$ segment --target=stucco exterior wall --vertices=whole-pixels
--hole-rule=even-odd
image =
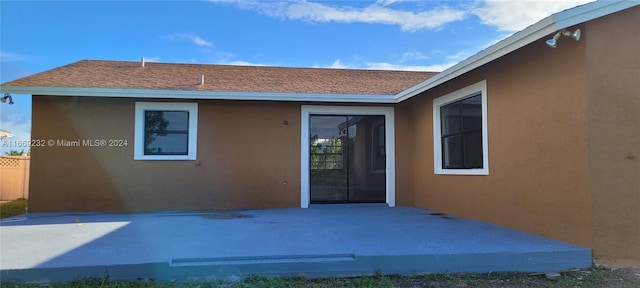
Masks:
[[[585,41],[576,42],[566,38],[561,39],[557,49],[548,48],[542,39],[504,57],[411,99],[408,104],[413,108],[414,160],[414,197],[416,206],[494,223],[532,233],[590,247],[592,243],[591,216],[592,205],[589,185],[587,119]],[[486,79],[487,84],[489,176],[434,175],[433,114],[433,99]]]
[[[135,99],[109,98],[33,96],[33,139],[124,139],[128,141],[128,147],[32,147],[32,158],[30,211],[128,211],[298,207],[300,202],[300,104],[293,103],[214,101],[198,101],[199,110],[197,161],[133,161]]]
[[[414,155],[414,134],[414,126],[412,114],[412,108],[410,103],[406,102],[396,105],[394,110],[395,118],[395,139],[396,181],[396,206],[414,206],[414,180],[414,162],[416,162]]]
[[[640,263],[640,28],[640,7],[635,7],[615,14],[591,21],[586,23],[586,31],[589,115],[589,147],[591,187],[593,196],[593,214],[594,248],[599,258],[627,258],[634,259]]]
[[[148,100],[116,98],[34,96],[32,138],[57,141],[52,147],[32,147],[31,196],[29,206],[30,212],[77,211],[126,211],[241,209],[287,207],[300,207],[300,144],[300,103],[255,101],[198,101],[198,132],[197,161],[181,161],[133,160],[135,102]],[[410,117],[399,115],[396,126],[397,158],[396,205],[409,206],[413,204],[411,174],[400,169],[411,167],[412,160],[410,145]],[[59,147],[57,140],[89,140],[106,139],[127,140],[127,147]],[[356,104],[340,104],[352,106]]]

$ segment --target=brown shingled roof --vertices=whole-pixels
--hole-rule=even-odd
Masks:
[[[143,68],[140,62],[107,61],[95,60],[83,60],[71,64],[5,83],[1,86],[42,87],[111,88],[122,89],[148,89],[190,91],[251,92],[345,94],[394,95],[433,76],[436,72],[422,72],[310,68],[296,68],[252,66],[152,63],[147,62]],[[200,85],[200,76],[204,74],[204,85]]]

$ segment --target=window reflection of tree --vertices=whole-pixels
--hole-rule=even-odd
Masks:
[[[351,140],[346,135],[328,139],[319,139],[319,135],[312,135],[310,138],[310,168],[313,170],[341,170],[344,166],[344,142]]]
[[[167,136],[167,128],[170,123],[169,121],[165,119],[163,111],[145,111],[145,154],[149,154],[160,153],[157,148],[149,148],[149,145],[154,142],[157,136]]]

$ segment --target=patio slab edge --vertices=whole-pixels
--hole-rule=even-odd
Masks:
[[[0,271],[0,282],[41,284],[72,281],[89,278],[104,278],[114,281],[138,281],[142,279],[148,279],[161,282],[189,282],[222,281],[247,277],[252,275],[275,276],[301,276],[310,278],[327,277],[344,277],[373,275],[378,273],[408,275],[431,273],[449,273],[462,272],[477,273],[500,272],[549,272],[588,268],[592,266],[591,250],[587,248],[564,251],[508,253],[407,255],[378,255],[374,256],[360,255],[289,255],[262,257],[195,259],[174,259],[168,262],[99,266],[39,268],[27,269],[5,270]]]

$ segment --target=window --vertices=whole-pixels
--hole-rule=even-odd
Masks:
[[[486,118],[486,81],[482,81],[447,95],[434,99],[434,148],[435,174],[484,175],[488,175],[488,146]]]
[[[134,160],[196,160],[197,135],[197,114],[198,110],[197,103],[142,102],[136,102],[135,109],[135,133]]]

